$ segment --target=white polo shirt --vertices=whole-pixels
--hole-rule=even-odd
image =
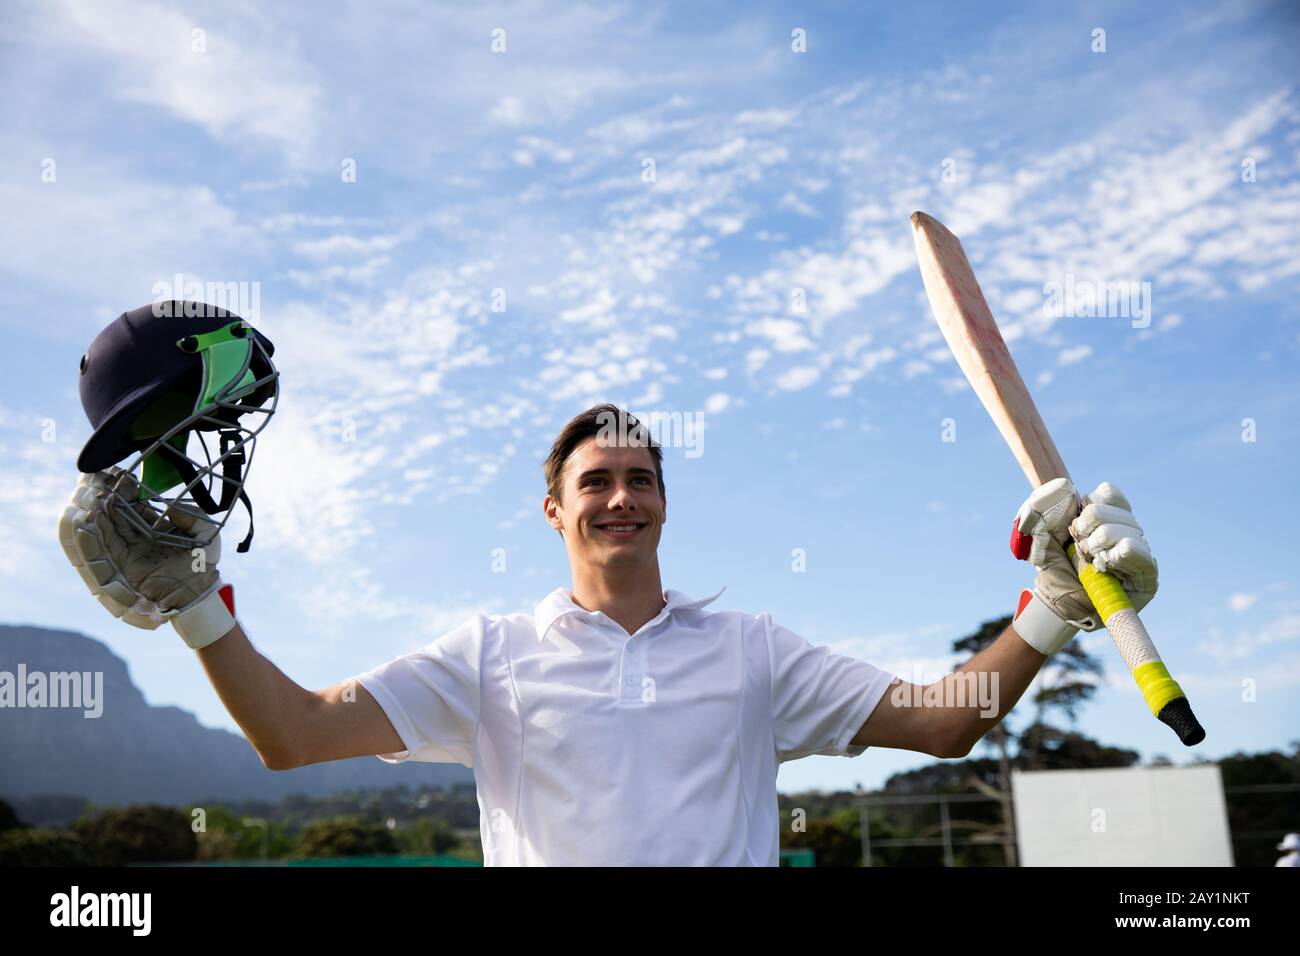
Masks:
[[[475,770],[485,865],[779,865],[777,778],[778,763],[814,754],[856,756],[866,749],[849,744],[893,680],[888,672],[810,643],[762,614],[703,610],[723,592],[698,601],[668,589],[663,610],[631,636],[607,615],[578,608],[569,588],[558,588],[537,605],[534,614],[477,615],[425,647],[356,676],[386,713],[407,749],[379,757],[386,761],[458,762]]]

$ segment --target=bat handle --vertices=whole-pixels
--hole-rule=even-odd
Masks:
[[[1075,545],[1070,543],[1067,554],[1075,563],[1081,582],[1130,670],[1151,712],[1162,722],[1173,728],[1184,745],[1193,746],[1205,739],[1205,732],[1192,711],[1185,694],[1164,665],[1144,625],[1119,581],[1111,574],[1097,570],[1079,554]]]

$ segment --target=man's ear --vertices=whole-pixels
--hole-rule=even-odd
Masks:
[[[542,505],[544,516],[548,523],[555,530],[563,536],[561,529],[552,524],[553,518],[549,507],[552,502],[558,504],[552,496],[548,495],[543,500]]]

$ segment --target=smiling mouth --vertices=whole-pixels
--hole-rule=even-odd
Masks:
[[[630,538],[636,535],[645,527],[645,523],[630,523],[621,525],[616,523],[606,525],[598,526],[598,530],[612,537],[619,538]]]

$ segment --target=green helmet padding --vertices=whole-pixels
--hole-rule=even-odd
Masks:
[[[214,404],[219,395],[225,400],[232,400],[242,396],[256,379],[250,367],[252,341],[248,338],[245,323],[236,320],[225,327],[200,335],[189,337],[197,342],[196,347],[188,350],[200,354],[204,362],[204,389],[195,406],[195,414]],[[244,336],[236,336],[233,330],[237,327],[245,329]]]
[[[216,407],[218,399],[228,402],[239,399],[248,393],[256,378],[251,368],[252,342],[248,335],[238,336],[233,332],[236,327],[248,328],[243,321],[235,321],[225,327],[177,341],[177,348],[200,356],[202,363],[202,390],[194,400],[179,390],[171,390],[158,398],[136,417],[129,432],[131,439],[156,438],[172,428],[180,421],[201,415]],[[172,462],[156,453],[145,455],[141,475],[140,499],[164,492],[182,482],[182,477]],[[185,429],[168,439],[166,443],[185,455],[191,430]]]

